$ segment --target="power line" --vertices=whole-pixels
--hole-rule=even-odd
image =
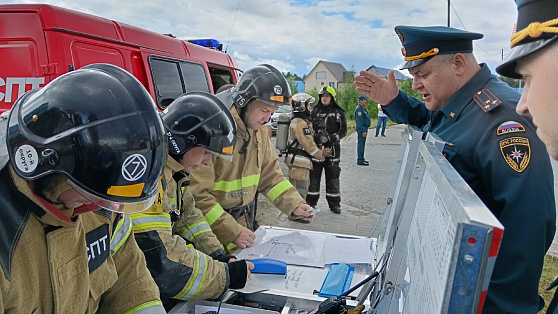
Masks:
[[[234,25],[238,11],[241,0],[239,0],[237,6],[235,13],[235,14],[229,35],[228,39],[227,40],[227,44],[225,48],[225,53],[227,53],[228,47],[230,40],[230,39]]]
[[[454,7],[452,3],[450,3],[451,7],[453,10],[458,19],[464,30],[468,30],[467,29],[464,25],[460,17]],[[484,49],[474,41],[473,42],[475,45],[477,47],[484,52],[489,55],[496,55],[500,54],[500,52],[492,53],[489,52]]]

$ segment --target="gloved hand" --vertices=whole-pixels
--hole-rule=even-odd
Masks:
[[[251,273],[250,270],[254,269],[254,264],[248,261],[244,260],[233,262],[228,264],[230,282],[229,283],[229,288],[234,289],[239,289],[244,288],[246,282],[250,277]]]
[[[236,259],[236,257],[232,255],[220,254],[222,255],[220,255],[213,257],[213,259],[224,263],[229,263],[231,259],[237,260]]]
[[[323,148],[322,152],[322,156],[324,157],[328,157],[331,156],[331,148],[326,148],[328,147],[324,148]]]

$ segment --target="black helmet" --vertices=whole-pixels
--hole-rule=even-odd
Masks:
[[[304,93],[298,93],[294,95],[293,94],[292,101],[293,112],[298,112],[303,113],[308,111],[308,104],[312,103],[316,100],[315,99],[314,97],[308,94]]]
[[[138,80],[121,68],[106,64],[93,64],[60,76],[41,89],[27,92],[15,103],[10,113],[6,140],[12,164],[18,175],[27,180],[34,180],[50,174],[65,174],[69,179],[70,185],[92,202],[107,209],[118,212],[139,212],[149,207],[156,198],[167,152],[164,130],[153,100]]]
[[[232,114],[218,98],[211,94],[206,92],[197,91],[184,94],[175,99],[163,113],[162,119],[169,142],[169,150],[171,155],[181,158],[186,152],[195,147],[203,147],[212,153],[227,160],[232,161],[232,157],[233,149],[236,138],[236,125]]]
[[[277,69],[267,64],[263,64],[249,69],[243,73],[235,87],[231,93],[235,106],[241,108],[247,105],[252,99],[257,99],[275,107],[279,107],[283,105],[289,105],[291,95],[290,88],[285,78]]]
[[[320,98],[322,96],[320,95],[327,94],[331,95],[333,100],[335,101],[336,92],[335,91],[332,87],[328,86],[324,86],[320,91],[319,94]]]

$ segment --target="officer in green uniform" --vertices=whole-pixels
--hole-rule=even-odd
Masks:
[[[358,98],[358,104],[356,108],[354,113],[355,123],[355,128],[357,135],[358,142],[357,143],[357,165],[369,166],[369,162],[364,159],[364,155],[365,145],[368,129],[371,125],[371,121],[367,111],[365,107],[367,103],[367,97],[360,95]]]
[[[484,305],[483,313],[536,313],[544,304],[538,294],[538,286],[545,254],[551,243],[555,232],[556,210],[554,196],[552,168],[543,143],[538,139],[531,119],[518,115],[515,111],[520,94],[493,76],[486,64],[478,64],[472,53],[472,41],[484,37],[480,34],[446,27],[421,27],[397,26],[395,30],[403,45],[402,51],[406,61],[401,68],[408,69],[414,79],[412,87],[421,93],[423,101],[408,96],[397,88],[394,73],[390,72],[388,81],[363,70],[355,81],[357,91],[384,105],[385,113],[395,122],[416,125],[426,132],[433,132],[446,142],[443,153],[455,168],[503,225],[505,229]]]

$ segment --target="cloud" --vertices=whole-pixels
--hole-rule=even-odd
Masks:
[[[320,60],[342,63],[349,70],[353,65],[356,71],[375,65],[393,69],[402,62],[401,45],[393,30],[396,25],[415,25],[420,26],[447,25],[447,5],[445,1],[433,0],[410,1],[406,0],[271,0],[267,1],[255,0],[224,1],[218,0],[139,0],[135,1],[83,0],[68,1],[51,0],[43,2],[115,20],[161,33],[171,33],[180,39],[205,38],[217,38],[243,68],[265,62],[272,63],[283,71],[304,75]],[[509,39],[516,16],[515,2],[509,0],[471,0],[464,2],[452,1],[450,20],[453,27],[484,33],[486,37],[476,42],[475,53],[479,62],[488,62],[492,70],[500,62],[502,53],[509,52]],[[9,3],[23,3],[29,0],[8,0]]]

